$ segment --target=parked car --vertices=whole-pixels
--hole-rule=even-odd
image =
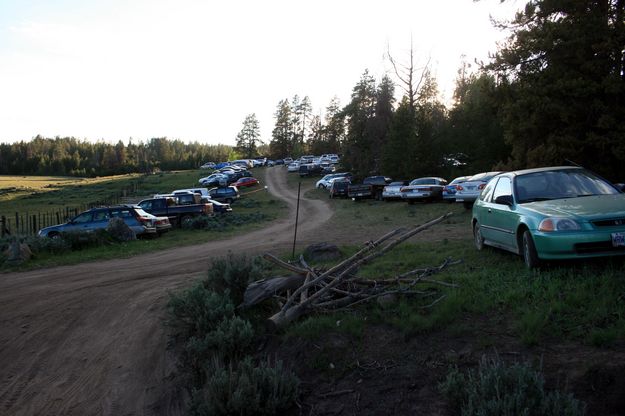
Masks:
[[[350,177],[351,179],[351,173],[343,172],[341,173],[336,173],[328,174],[321,178],[316,184],[316,188],[321,189],[327,189],[329,188],[331,184],[330,180],[335,178],[344,177]]]
[[[200,166],[200,169],[215,169],[216,164],[213,162],[207,162]]]
[[[346,176],[341,178],[337,178],[332,181],[329,190],[329,198],[347,197],[348,193],[348,188],[351,182]]]
[[[299,168],[300,166],[299,162],[293,162],[287,165],[287,172],[299,172]]]
[[[498,175],[503,172],[497,171],[492,172],[487,172],[481,173],[471,176],[468,180],[461,184],[456,186],[456,194],[455,196],[456,202],[461,202],[466,209],[470,209],[490,179]]]
[[[311,163],[307,163],[303,164],[300,164],[299,169],[299,173],[300,177],[310,176],[317,175],[321,174],[322,170],[321,166],[317,164]]]
[[[426,201],[431,201],[442,200],[443,190],[447,184],[447,180],[439,177],[424,177],[412,180],[409,185],[401,188],[401,198],[411,203],[417,200]]]
[[[177,194],[185,194],[187,193],[198,194],[202,196],[208,196],[208,188],[204,187],[200,187],[202,188],[189,188],[176,190],[172,191],[172,194],[176,195]]]
[[[471,177],[467,176],[462,176],[454,179],[443,189],[443,200],[450,202],[455,202],[456,198],[457,186],[467,181]]]
[[[209,192],[210,198],[218,201],[219,202],[223,202],[231,204],[240,197],[237,187],[233,186],[228,186],[224,187],[219,187],[210,189]]]
[[[620,193],[612,184],[595,174],[582,168],[566,166],[523,170],[500,174],[492,179],[483,190],[472,210],[472,224],[475,246],[479,250],[488,245],[507,250],[522,256],[527,267],[532,268],[539,266],[541,260],[582,258],[604,256],[625,255],[625,194]]]
[[[391,177],[379,176],[371,176],[365,178],[361,184],[350,184],[348,187],[348,197],[356,199],[372,198],[380,200],[382,199],[382,194],[384,187],[391,183],[392,181]]]
[[[215,173],[205,177],[201,178],[197,181],[201,184],[205,186],[210,186],[209,183],[213,183],[221,181],[225,182],[226,178],[225,174],[219,173]]]
[[[224,203],[214,200],[209,197],[202,197],[201,200],[203,202],[212,204],[213,208],[213,213],[218,214],[222,214],[232,212],[232,209],[229,203]]]
[[[108,225],[110,219],[115,218],[122,218],[127,225],[134,231],[137,236],[155,235],[157,231],[155,222],[151,216],[145,215],[146,213],[141,207],[133,205],[121,205],[117,206],[94,208],[81,213],[66,223],[43,228],[38,232],[38,236],[43,237],[58,238],[63,232],[93,232],[99,229],[105,229]]]
[[[293,162],[293,159],[291,157],[287,157],[282,160],[284,160],[284,164],[287,165]]]
[[[244,187],[248,187],[255,186],[259,184],[259,182],[256,178],[252,177],[240,177],[234,184],[237,188]]]
[[[138,205],[145,211],[156,216],[167,217],[171,223],[181,226],[184,222],[192,219],[193,217],[201,215],[213,215],[213,207],[211,203],[202,202],[200,195],[189,192],[167,195],[157,195],[157,197],[140,201]]]
[[[155,226],[157,235],[159,236],[168,231],[172,228],[172,224],[167,216],[156,216],[147,212],[145,212],[142,216],[150,218]]]
[[[382,200],[389,201],[394,199],[399,200],[402,198],[401,193],[401,188],[408,185],[411,181],[405,180],[401,181],[395,181],[390,183],[383,188],[382,195]]]

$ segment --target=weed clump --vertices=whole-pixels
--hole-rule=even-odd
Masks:
[[[285,369],[280,361],[271,364],[268,360],[256,360],[249,355],[253,350],[256,331],[251,322],[238,315],[235,305],[240,303],[247,284],[263,275],[263,270],[257,259],[250,259],[231,255],[222,259],[214,260],[206,278],[195,284],[192,288],[171,296],[168,306],[169,318],[167,322],[172,329],[179,357],[179,367],[187,381],[192,398],[191,415],[272,415],[293,405],[298,390],[298,381],[293,373]]]
[[[497,357],[492,359],[484,357],[480,360],[479,368],[475,371],[471,370],[466,374],[461,373],[457,368],[453,368],[448,374],[446,380],[439,385],[440,390],[448,397],[454,407],[460,410],[461,416],[480,416],[513,415],[540,416],[580,416],[585,414],[585,406],[577,400],[570,394],[565,394],[558,391],[547,392],[544,387],[544,379],[541,373],[534,370],[527,364],[515,363],[509,367]]]
[[[273,365],[267,360],[262,360],[255,364],[250,356],[238,362],[226,364],[216,358],[206,370],[212,375],[204,387],[194,391],[192,397],[191,414],[195,416],[248,415],[274,415],[286,410],[291,407],[297,396],[297,389],[298,381],[292,373],[285,370],[281,362],[277,362]]]

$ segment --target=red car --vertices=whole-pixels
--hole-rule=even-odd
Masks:
[[[239,179],[233,184],[233,185],[239,188],[242,187],[248,187],[257,185],[259,182],[256,178],[250,177],[243,177]]]

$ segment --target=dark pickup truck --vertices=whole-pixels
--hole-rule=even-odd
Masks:
[[[176,224],[180,226],[186,221],[195,216],[204,215],[213,215],[213,207],[211,203],[207,203],[201,202],[201,196],[198,194],[183,194],[181,195],[174,195],[149,199],[140,201],[138,205],[145,211],[156,216],[167,216],[172,224]]]
[[[372,176],[364,179],[362,184],[350,184],[348,187],[347,194],[348,198],[358,199],[371,198],[381,200],[384,187],[389,184],[392,180],[391,178],[383,176]]]

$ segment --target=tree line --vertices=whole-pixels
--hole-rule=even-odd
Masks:
[[[143,143],[92,143],[71,138],[46,139],[38,136],[33,141],[0,145],[0,173],[74,175],[92,176],[155,169],[195,169],[204,162],[263,155],[274,158],[306,154],[341,153],[344,167],[361,176],[378,173],[405,179],[426,175],[454,176],[496,169],[515,169],[575,163],[585,166],[613,180],[624,181],[622,168],[625,158],[625,0],[530,0],[512,21],[496,23],[502,28],[510,29],[511,35],[486,64],[462,62],[458,71],[452,105],[448,107],[440,101],[437,83],[429,64],[419,66],[412,50],[408,58],[399,60],[387,53],[394,71],[378,80],[366,70],[353,88],[349,102],[344,106],[334,97],[322,112],[315,113],[310,99],[296,95],[277,104],[274,116],[275,123],[269,141],[261,141],[259,121],[253,113],[245,118],[235,146],[209,145],[156,138]]]
[[[198,142],[186,143],[180,140],[169,140],[165,138],[153,138],[145,142],[133,143],[132,138],[126,144],[120,140],[115,144],[102,141],[94,142],[68,137],[45,138],[37,135],[33,140],[7,144],[0,144],[0,174],[29,175],[61,175],[93,177],[136,172],[152,172],[156,170],[171,170],[194,169],[209,160],[226,160],[233,156],[233,146],[203,144]]]

